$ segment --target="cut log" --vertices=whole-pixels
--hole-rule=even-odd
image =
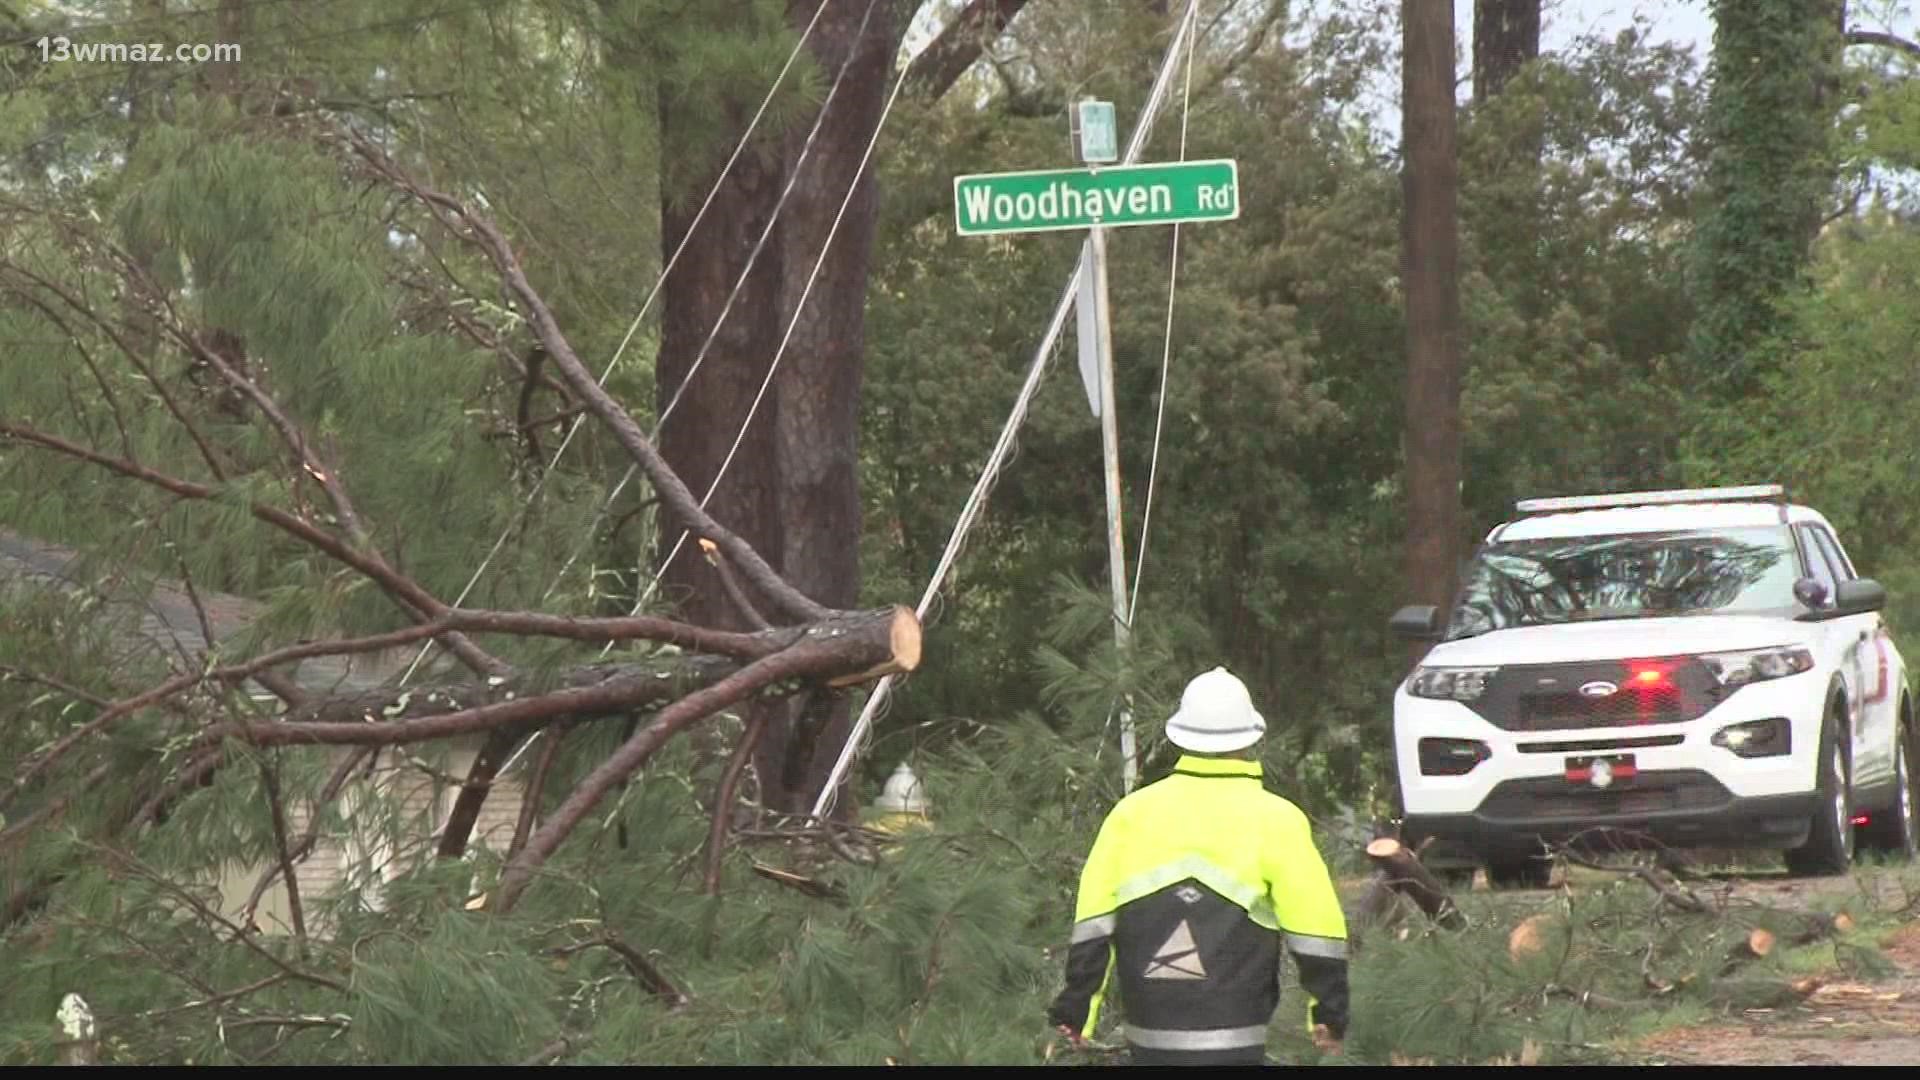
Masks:
[[[1509,936],[1509,955],[1513,961],[1518,962],[1529,956],[1539,954],[1545,948],[1545,938],[1544,931],[1551,917],[1548,913],[1541,913],[1530,917],[1516,926]]]
[[[1744,940],[1735,946],[1730,952],[1726,963],[1722,970],[1722,975],[1729,974],[1748,962],[1763,959],[1771,953],[1775,947],[1777,939],[1773,933],[1763,928],[1756,927],[1751,930]]]
[[[1813,944],[1829,938],[1845,935],[1854,928],[1854,922],[1847,913],[1842,912],[1830,917],[1811,916],[1807,918],[1803,929],[1789,939],[1790,945],[1797,947]]]
[[[1411,901],[1435,923],[1449,929],[1463,929],[1466,925],[1466,918],[1453,902],[1448,892],[1414,854],[1393,837],[1381,837],[1369,843],[1366,850],[1369,857],[1383,873],[1389,886]]]
[[[890,652],[888,659],[876,666],[855,674],[844,675],[827,681],[829,686],[839,688],[876,680],[887,675],[905,673],[916,669],[920,663],[922,643],[922,627],[916,615],[906,607],[895,607],[887,617],[887,628]]]

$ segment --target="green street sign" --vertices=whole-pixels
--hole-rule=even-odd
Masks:
[[[1174,163],[968,175],[954,178],[957,232],[964,236],[1165,224],[1236,219],[1239,215],[1237,164],[1232,158]]]

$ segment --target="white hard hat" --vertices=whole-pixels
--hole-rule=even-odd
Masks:
[[[1167,738],[1177,747],[1199,753],[1225,753],[1251,746],[1265,733],[1265,720],[1254,708],[1249,691],[1241,681],[1221,666],[1193,678],[1183,692],[1180,708],[1166,723]]]

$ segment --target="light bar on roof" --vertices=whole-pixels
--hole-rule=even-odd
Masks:
[[[1690,489],[1520,500],[1516,505],[1517,512],[1526,513],[1692,503],[1740,501],[1762,499],[1776,500],[1785,497],[1784,485],[1769,484],[1729,487]]]

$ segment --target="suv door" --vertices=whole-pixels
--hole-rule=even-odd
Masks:
[[[1843,641],[1850,643],[1853,652],[1852,663],[1854,728],[1852,769],[1855,788],[1892,781],[1894,733],[1897,724],[1898,695],[1893,692],[1888,631],[1881,613],[1872,612],[1833,621],[1835,628],[1844,628]],[[1808,557],[1819,556],[1839,583],[1859,578],[1836,537],[1822,524],[1801,525],[1811,542]]]

